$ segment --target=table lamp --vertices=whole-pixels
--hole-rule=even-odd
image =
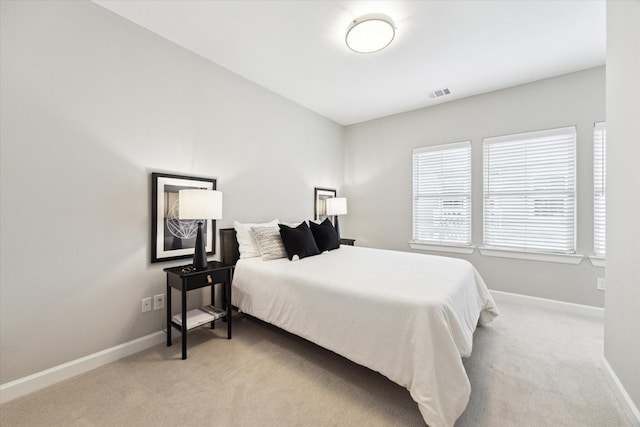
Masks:
[[[196,189],[186,189],[184,190],[179,190],[179,211],[178,218],[181,220],[197,220],[198,224],[193,263],[194,270],[202,270],[207,267],[206,246],[204,238],[203,224],[205,220],[222,219],[222,193],[214,190]],[[211,230],[212,234],[215,231]]]
[[[325,199],[326,214],[334,216],[334,222],[335,228],[339,238],[340,238],[339,225],[338,220],[338,216],[347,214],[347,199],[342,197],[334,197]]]

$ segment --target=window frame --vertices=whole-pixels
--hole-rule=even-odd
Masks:
[[[412,238],[409,242],[411,248],[414,249],[440,251],[469,254],[473,252],[475,248],[472,244],[473,199],[472,188],[472,145],[470,140],[422,147],[413,149],[412,162]],[[461,186],[466,187],[466,191],[451,194],[453,198],[458,197],[466,200],[467,204],[463,214],[465,215],[464,222],[467,228],[464,232],[466,240],[464,242],[447,239],[421,239],[416,235],[417,221],[416,214],[417,208],[416,203],[419,197],[416,186],[417,179],[416,160],[416,156],[422,153],[441,153],[453,150],[459,150],[464,148],[466,151],[465,155],[467,164],[463,167],[467,171],[458,171],[466,181]],[[447,228],[443,228],[443,233]]]
[[[483,139],[483,219],[483,244],[480,251],[483,255],[522,259],[528,259],[575,264],[581,262],[583,256],[576,254],[577,222],[577,131],[575,126],[559,128],[492,137]],[[553,149],[540,148],[546,142],[555,137],[569,139],[569,147],[561,148],[572,158],[563,165],[572,169],[572,186],[568,188],[569,194],[563,197],[570,197],[572,217],[564,217],[571,220],[569,227],[564,226],[571,231],[565,237],[571,239],[570,248],[564,248],[560,250],[553,250],[550,246],[543,248],[543,244],[526,245],[526,240],[531,238],[525,230],[521,235],[524,245],[501,245],[500,239],[494,240],[488,239],[488,229],[492,228],[488,223],[491,219],[488,204],[490,199],[499,200],[500,192],[490,188],[491,183],[488,178],[493,172],[495,177],[496,170],[488,171],[491,162],[496,162],[496,153],[493,159],[488,159],[490,147],[495,144],[510,143],[514,145],[513,151],[524,150],[525,155],[534,155],[529,152],[540,150],[540,155],[549,155]],[[538,172],[537,177],[535,166],[523,172],[525,177],[532,177],[544,182],[544,170]],[[540,193],[541,189],[536,189],[534,185],[532,190],[522,191],[520,196],[524,199],[535,198]],[[530,215],[535,212],[535,202],[530,210],[522,209]],[[566,211],[567,204],[564,200],[559,210]],[[556,190],[560,201],[563,195],[560,190]],[[539,148],[532,145],[527,146],[527,141],[531,144],[540,143]],[[517,208],[512,208],[513,212],[507,212],[511,214],[517,213]],[[505,233],[505,238],[502,242],[506,241],[509,233]],[[509,156],[508,146],[504,152]],[[521,229],[526,230],[526,221]],[[547,178],[551,183],[553,175]],[[518,192],[513,192],[517,200]],[[513,163],[518,163],[514,156]],[[562,185],[556,187],[561,189]]]
[[[589,257],[593,265],[600,267],[604,267],[606,256],[606,155],[606,122],[594,122],[593,133],[593,219],[593,254]],[[600,233],[603,238],[598,238]],[[598,226],[601,221],[602,226]]]

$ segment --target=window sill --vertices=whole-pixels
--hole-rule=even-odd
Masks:
[[[589,256],[589,258],[593,266],[598,267],[605,267],[605,258],[600,256]]]
[[[457,253],[462,254],[472,254],[476,248],[473,246],[461,246],[441,244],[429,243],[422,242],[416,241],[409,241],[409,244],[412,249],[445,252]]]
[[[487,256],[538,261],[578,265],[582,261],[583,257],[582,255],[568,254],[556,254],[546,253],[528,252],[512,250],[481,247],[478,249],[482,255]]]

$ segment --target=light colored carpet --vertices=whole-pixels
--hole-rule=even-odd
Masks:
[[[425,426],[420,413],[406,390],[380,375],[306,341],[259,321],[239,315],[234,320],[234,339],[224,339],[224,327],[212,331],[202,328],[189,332],[188,360],[181,362],[179,334],[172,347],[158,346],[0,406],[0,425],[5,426],[281,426]],[[471,401],[455,427],[488,426],[630,426],[605,378],[601,362],[603,328],[602,321],[504,303],[499,305],[502,314],[494,322],[476,331],[473,355],[464,361],[472,386]]]

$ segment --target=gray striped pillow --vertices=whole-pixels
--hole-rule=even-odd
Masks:
[[[263,260],[270,260],[287,257],[287,253],[282,240],[278,227],[251,227],[251,231],[252,231],[259,247]]]

